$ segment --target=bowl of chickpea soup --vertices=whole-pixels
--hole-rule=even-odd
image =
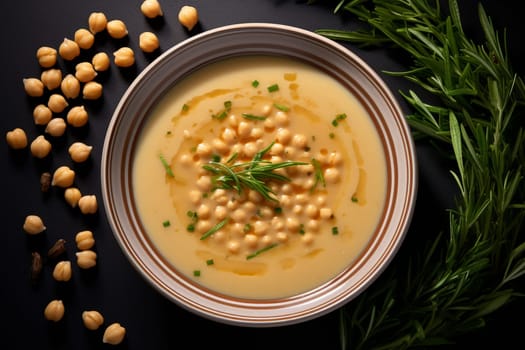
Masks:
[[[412,217],[417,189],[416,156],[409,129],[396,99],[383,81],[363,60],[343,46],[310,31],[279,24],[247,23],[215,28],[189,38],[169,49],[142,71],[122,97],[109,124],[103,148],[101,172],[103,202],[109,223],[116,239],[129,261],[154,288],[178,305],[205,318],[229,324],[258,327],[277,326],[302,322],[329,313],[362,293],[385,269],[400,247]]]

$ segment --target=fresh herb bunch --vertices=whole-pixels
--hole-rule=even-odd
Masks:
[[[386,46],[406,52],[411,60],[409,70],[401,72],[386,72],[412,81],[419,91],[400,92],[412,109],[407,119],[416,137],[422,137],[439,147],[453,162],[450,172],[459,189],[455,207],[449,209],[449,225],[423,249],[405,251],[371,287],[356,299],[341,309],[341,343],[343,348],[360,349],[403,349],[453,343],[460,336],[484,326],[486,317],[522,294],[518,282],[522,283],[525,272],[525,239],[523,232],[525,213],[525,187],[523,183],[525,156],[523,106],[525,102],[525,87],[522,79],[513,72],[505,47],[480,3],[478,14],[485,41],[482,45],[474,43],[463,30],[458,3],[453,0],[449,1],[447,11],[441,9],[439,0],[340,0],[335,9],[335,14],[344,11],[357,17],[367,27],[356,31],[321,29],[317,33],[332,39],[368,46]]]

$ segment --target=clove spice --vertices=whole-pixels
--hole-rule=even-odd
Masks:
[[[66,247],[65,246],[66,242],[65,240],[61,238],[56,241],[53,246],[49,249],[48,253],[48,257],[52,259],[55,259],[66,251]]]
[[[31,271],[31,282],[36,283],[41,273],[43,265],[41,255],[37,252],[32,252]]]
[[[40,181],[40,187],[42,192],[44,193],[48,192],[51,185],[52,176],[51,175],[49,172],[44,172],[41,174]]]

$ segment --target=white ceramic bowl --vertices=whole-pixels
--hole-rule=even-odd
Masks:
[[[184,41],[168,50],[142,71],[123,96],[115,111],[108,128],[103,148],[101,178],[104,207],[115,237],[130,262],[152,286],[175,303],[206,318],[225,323],[245,326],[264,327],[297,323],[320,316],[336,309],[362,293],[383,271],[398,251],[410,223],[414,207],[417,188],[416,158],[412,139],[401,109],[386,84],[366,63],[345,47],[312,32],[284,25],[256,23],[247,23],[227,26],[207,31]],[[306,62],[334,77],[351,90],[368,112],[382,140],[387,164],[387,193],[383,216],[364,253],[333,279],[313,290],[292,297],[268,300],[248,300],[226,296],[203,288],[186,278],[162,258],[147,236],[137,214],[132,187],[131,171],[135,142],[148,113],[165,92],[187,75],[201,67],[227,57],[263,54],[286,56]]]

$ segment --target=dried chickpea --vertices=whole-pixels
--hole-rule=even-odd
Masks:
[[[26,134],[24,130],[20,128],[15,128],[12,130],[7,132],[6,135],[6,140],[8,145],[13,149],[22,149],[26,147],[27,147],[28,142]]]
[[[78,97],[80,93],[80,83],[78,79],[72,74],[67,74],[64,78],[61,83],[61,90],[65,97],[70,99],[74,99]]]
[[[23,81],[24,89],[27,95],[33,97],[39,97],[43,95],[44,91],[44,85],[40,79],[36,78],[24,78]]]
[[[31,142],[30,149],[33,156],[37,158],[42,159],[46,157],[50,152],[52,148],[51,144],[43,135],[39,135]]]
[[[94,34],[101,32],[106,29],[107,22],[107,18],[105,14],[102,12],[93,12],[89,15],[88,20],[88,22],[89,30]]]
[[[62,300],[55,299],[48,303],[44,310],[44,315],[46,319],[52,321],[56,322],[60,321],[63,317],[65,310],[65,308]]]
[[[65,131],[66,127],[66,123],[63,118],[57,117],[58,118],[53,118],[49,121],[47,125],[46,124],[45,132],[54,137],[59,137],[63,135]]]
[[[82,251],[76,252],[78,266],[83,269],[88,269],[93,267],[97,265],[96,264],[97,255],[94,251],[90,250],[84,250]]]
[[[76,30],[74,34],[74,40],[78,45],[81,49],[89,49],[93,46],[95,38],[92,32],[84,28],[79,28],[81,29]]]
[[[96,330],[104,323],[104,319],[101,313],[95,310],[87,310],[89,311],[84,311],[82,314],[82,319],[85,326],[87,328],[90,330]]]
[[[180,23],[185,27],[186,27],[188,31],[191,31],[198,21],[198,13],[196,8],[192,6],[190,6],[184,5],[186,6],[182,6],[178,14],[178,18]]]
[[[134,52],[131,48],[127,47],[121,47],[113,53],[114,57],[114,62],[117,66],[122,67],[128,67],[132,66],[135,62]]]
[[[70,61],[74,59],[80,55],[80,48],[78,44],[74,41],[68,38],[64,38],[63,42],[60,44],[59,49],[58,51],[61,57],[65,60]]]
[[[94,100],[98,99],[102,96],[103,88],[102,84],[99,83],[95,81],[88,81],[84,86],[82,91],[83,97],[84,99],[89,100]]]
[[[69,105],[64,96],[60,94],[53,94],[49,97],[47,105],[53,113],[60,113],[65,110],[65,108]]]
[[[88,82],[92,80],[96,77],[97,73],[93,66],[90,62],[79,62],[75,67],[75,76],[79,81],[84,83]]]
[[[96,54],[95,54],[92,59],[92,64],[95,70],[100,72],[101,71],[105,71],[109,68],[110,64],[110,60],[108,55],[104,52],[100,52]]]
[[[67,166],[64,165],[59,167],[54,171],[52,180],[51,184],[52,186],[56,186],[64,188],[70,187],[73,183],[75,178],[75,174],[74,170],[73,170]]]
[[[98,209],[98,205],[96,195],[84,195],[79,199],[78,204],[80,211],[84,214],[92,214],[96,213]]]
[[[163,12],[159,2],[156,0],[144,0],[140,7],[142,13],[148,18],[154,18],[158,16],[162,16]]]
[[[74,127],[81,127],[87,124],[89,117],[88,113],[83,105],[79,105],[81,106],[75,106],[71,108],[68,112],[66,116],[67,123]]]
[[[116,39],[120,39],[124,37],[128,34],[128,30],[126,25],[123,21],[118,19],[113,19],[115,20],[108,21],[106,27],[108,33],[111,37]]]
[[[38,234],[46,230],[46,226],[44,224],[43,220],[38,215],[30,214],[32,215],[27,215],[24,221],[23,228],[24,231],[29,234],[33,235]]]
[[[51,120],[52,116],[52,112],[47,106],[43,104],[40,104],[35,107],[33,111],[33,115],[34,123],[37,125],[45,125]]]
[[[150,53],[154,51],[159,48],[159,40],[157,36],[153,33],[151,32],[144,32],[139,35],[139,46],[141,50],[145,52]]]
[[[57,50],[51,47],[45,46],[43,46],[38,49],[36,53],[36,57],[38,61],[40,66],[44,68],[49,68],[55,65],[57,61]]]
[[[93,147],[86,144],[82,142],[73,142],[75,143],[71,144],[68,150],[70,156],[73,161],[78,163],[86,161],[89,157],[92,149]]]
[[[103,335],[103,343],[114,345],[120,344],[123,340],[125,336],[127,330],[118,323],[113,323],[106,328]]]
[[[75,237],[76,244],[78,249],[81,250],[86,250],[90,249],[94,246],[95,242],[92,231],[87,230],[83,230],[83,231],[78,232]]]
[[[45,87],[49,90],[53,90],[59,87],[61,83],[62,79],[62,72],[60,69],[54,68],[53,69],[49,69],[42,72],[41,74],[41,78],[40,78]]]
[[[70,261],[65,260],[63,261],[59,261],[55,266],[53,272],[53,278],[57,281],[62,281],[66,282],[70,280],[72,276],[72,272],[71,263]]]
[[[75,187],[68,187],[64,192],[64,197],[67,203],[73,208],[77,206],[79,201],[82,196],[82,195],[79,189]]]

